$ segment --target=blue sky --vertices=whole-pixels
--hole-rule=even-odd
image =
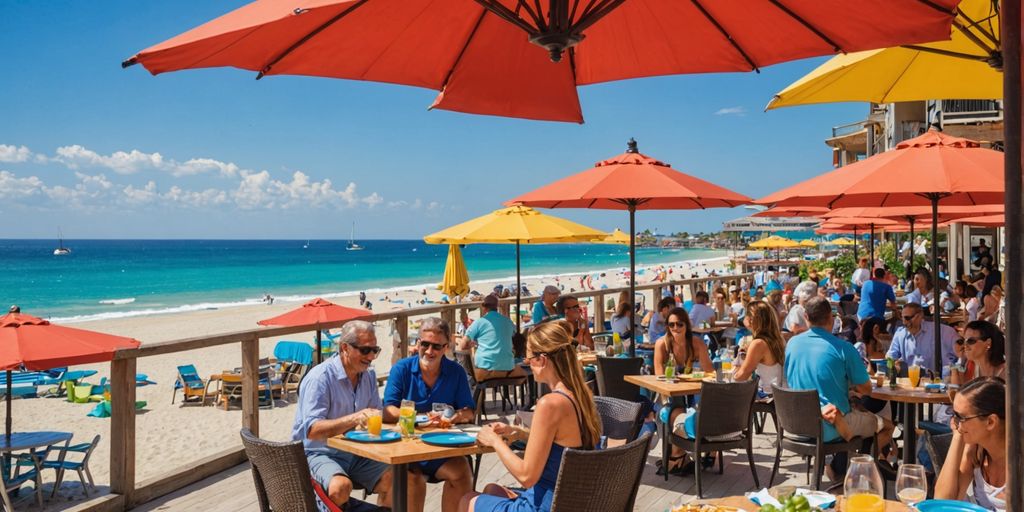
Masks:
[[[580,92],[586,124],[538,122],[426,110],[437,93],[424,89],[321,78],[274,76],[256,82],[253,73],[234,69],[192,70],[153,77],[139,66],[122,70],[122,59],[246,3],[241,1],[50,1],[5,1],[0,22],[0,48],[4,48],[5,68],[0,79],[0,238],[50,238],[60,225],[67,238],[346,238],[354,220],[360,238],[415,238],[500,207],[500,202],[623,152],[627,138],[636,137],[642,151],[679,169],[756,198],[831,168],[831,152],[823,143],[833,126],[863,119],[865,104],[813,106],[761,112],[771,95],[823,62],[820,58],[765,68],[761,73],[697,75],[651,78],[581,87]],[[639,212],[637,228],[663,231],[718,231],[723,221],[749,212],[738,210]],[[562,209],[549,212],[600,228],[628,227],[625,212]]]

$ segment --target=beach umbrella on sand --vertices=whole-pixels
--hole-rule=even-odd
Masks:
[[[786,0],[752,0],[741,3],[664,0],[551,0],[540,2],[497,0],[316,0],[299,6],[277,0],[258,0],[141,52],[121,63],[125,67],[138,63],[154,74],[193,68],[234,67],[258,72],[257,77],[284,74],[328,77],[408,85],[441,91],[431,108],[471,113],[544,120],[583,122],[576,86],[641,77],[727,71],[756,71],[765,66],[791,60],[904,44],[948,39],[956,0],[899,1],[883,0]]]
[[[992,0],[964,0],[958,6],[951,37],[925,44],[901,46],[845,54],[834,57],[775,95],[765,109],[809,104],[856,101],[860,102],[887,103],[946,98],[969,99],[998,99],[1003,97],[1002,54],[1001,50],[998,3]]]
[[[839,238],[829,242],[833,245],[840,246],[848,246],[855,245],[854,241],[848,238]]]
[[[630,241],[630,236],[622,231],[621,229],[616,228],[613,232],[606,237],[590,241],[593,243],[616,244],[629,245]]]
[[[818,244],[813,240],[811,239],[805,239],[800,241],[798,245],[802,247],[812,248],[816,248]]]
[[[750,248],[769,250],[772,249],[776,249],[776,260],[781,260],[779,250],[785,248],[791,248],[798,247],[799,243],[787,238],[776,235],[772,235],[749,244]]]
[[[635,297],[635,215],[637,209],[678,210],[736,206],[749,203],[751,198],[673,169],[670,165],[640,153],[636,141],[629,139],[627,152],[597,163],[592,168],[559,180],[506,202],[546,208],[576,208],[629,210],[630,259],[630,297]],[[630,333],[635,332],[635,315],[631,315]],[[630,354],[635,354],[635,343],[630,343]]]
[[[55,325],[46,320],[22,313],[17,307],[12,307],[12,312],[0,318],[0,370],[6,370],[6,404],[5,435],[9,443],[12,426],[11,405],[12,391],[12,371],[23,369],[41,371],[57,367],[111,361],[116,350],[136,348],[140,346],[140,342],[134,339],[81,329]]]
[[[994,204],[1003,201],[1005,189],[1003,153],[981,147],[978,142],[950,136],[932,130],[920,136],[903,142],[894,149],[828,172],[757,200],[757,204],[826,206],[831,208],[876,206],[930,206],[932,213],[932,239],[937,240],[940,203],[946,205],[967,205]],[[938,283],[938,244],[933,242],[931,264],[934,282]],[[934,314],[935,355],[941,353],[939,325],[941,315]],[[940,304],[939,289],[935,287],[934,304]],[[941,359],[935,357],[936,371],[941,371]]]
[[[341,306],[321,298],[317,298],[301,306],[278,316],[258,321],[257,325],[268,326],[292,326],[316,324],[314,357],[317,365],[322,361],[321,347],[322,333],[319,324],[335,322],[340,322],[368,317],[374,314],[370,310]]]
[[[608,236],[607,233],[564,219],[544,214],[526,206],[516,205],[500,209],[424,237],[425,242],[431,244],[465,244],[480,243],[516,245],[516,312],[517,332],[520,326],[521,284],[520,244],[581,243]]]
[[[470,281],[467,269],[458,244],[449,244],[449,249],[442,283],[438,287],[442,292],[450,297],[460,297],[467,294],[470,290],[469,285]]]

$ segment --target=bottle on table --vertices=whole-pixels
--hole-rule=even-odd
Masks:
[[[666,379],[671,380],[675,378],[676,363],[673,354],[669,354],[669,358],[664,368],[664,375]]]

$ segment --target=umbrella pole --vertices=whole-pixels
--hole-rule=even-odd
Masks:
[[[9,447],[11,442],[12,420],[12,370],[6,370],[6,397],[5,440],[5,445]],[[4,477],[8,478],[9,474],[6,468],[11,468],[11,452],[7,450],[4,454]]]
[[[870,257],[869,270],[870,268],[873,276],[873,272],[875,263],[874,248],[875,250],[875,226],[873,222],[870,225],[871,232],[870,233]]]
[[[854,236],[853,255],[855,264],[855,266],[858,260],[857,228],[855,225],[853,231]]]
[[[909,219],[910,230],[909,235],[910,248],[908,258],[909,262],[908,269],[904,279],[909,280],[911,277],[913,272],[915,271],[914,266],[915,247],[914,246],[914,232],[915,218],[911,216]]]
[[[934,339],[934,369],[937,375],[941,375],[943,363],[941,356],[941,337],[940,328],[941,324],[940,303],[939,278],[938,263],[938,227],[937,223],[939,196],[938,194],[929,194],[932,204],[932,223],[931,227],[932,245],[931,263],[932,267],[933,293],[933,307],[932,307]]]
[[[630,223],[630,283],[629,287],[630,291],[630,297],[629,302],[633,310],[630,315],[630,341],[629,357],[635,357],[636,344],[635,327],[636,306],[633,302],[635,299],[635,254],[636,250],[635,245],[635,217],[636,203],[631,200],[628,205],[629,209]]]
[[[516,242],[516,307],[516,332],[520,332],[521,316],[521,280],[520,251],[520,242],[518,239]]]
[[[315,335],[314,360],[317,365],[322,362],[322,350],[321,346],[322,340],[322,334],[318,325]]]
[[[1005,187],[1006,257],[1004,261],[1006,290],[1006,339],[1018,341],[1024,329],[1022,322],[1022,294],[1021,263],[1024,256],[1024,239],[1020,237],[1024,221],[1022,217],[1022,101],[1021,24],[1022,8],[1020,0],[1005,0],[1000,4],[1002,20],[1012,20],[1001,24],[1002,40],[1010,42],[1003,44],[1004,67],[1003,72],[1004,93],[1003,97],[1005,154],[1004,165]],[[1019,343],[1008,343],[1006,349],[1006,375],[1011,376],[1007,381],[1006,410],[1006,423],[1016,430],[1024,417],[1024,402],[1021,398],[1022,383],[1020,377],[1024,371],[1024,358]],[[1006,460],[1011,461],[1024,459],[1024,443],[1019,435],[1009,435],[1007,439]],[[1021,489],[1024,477],[1019,463],[1007,465],[1006,489]],[[1009,492],[1006,502],[1008,510],[1024,510],[1024,492]]]

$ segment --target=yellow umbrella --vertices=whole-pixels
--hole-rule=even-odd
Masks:
[[[592,240],[593,243],[618,244],[626,245],[628,246],[630,242],[630,236],[619,229],[617,227],[611,234],[604,237]]]
[[[802,247],[807,247],[812,248],[817,247],[818,244],[814,241],[810,239],[805,239],[801,241],[800,241],[798,245]]]
[[[839,246],[851,246],[856,244],[853,240],[846,238],[837,238],[839,239],[831,240],[831,244]]]
[[[1001,65],[998,9],[991,0],[965,0],[959,5],[951,40],[917,45],[911,45],[844,54],[832,58],[776,95],[765,109],[798,105],[850,101],[885,103],[946,98],[969,99],[998,99],[1003,97],[1003,74],[989,63]]]
[[[469,276],[458,244],[450,244],[445,269],[443,281],[438,287],[441,291],[451,297],[463,296],[469,292]]]
[[[516,244],[517,304],[517,313],[521,304],[521,291],[520,244],[559,243],[588,242],[596,239],[608,237],[607,233],[564,219],[540,213],[532,208],[519,205],[513,205],[487,214],[424,237],[425,243],[436,244],[468,244],[475,243]],[[517,314],[517,331],[520,316]]]
[[[781,236],[773,235],[757,241],[750,244],[748,247],[760,249],[774,249],[799,247],[798,243],[790,239]]]

